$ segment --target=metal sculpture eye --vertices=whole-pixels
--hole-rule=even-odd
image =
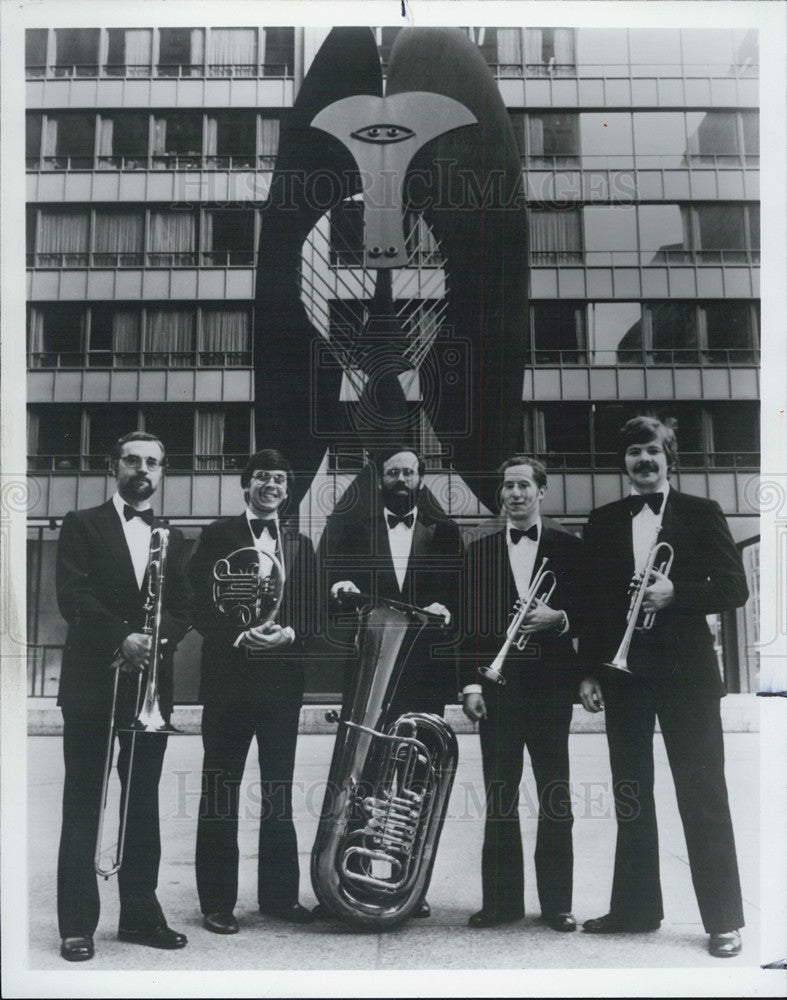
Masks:
[[[389,144],[403,141],[411,138],[416,134],[413,130],[400,125],[388,124],[377,124],[367,126],[351,133],[351,137],[360,141],[378,144]]]

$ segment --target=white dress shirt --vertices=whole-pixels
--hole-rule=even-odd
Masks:
[[[542,530],[540,518],[534,522],[538,530],[538,534],[535,540],[525,536],[521,537],[515,545],[512,541],[510,532],[512,528],[519,530],[518,526],[509,520],[506,526],[506,540],[509,562],[519,598],[525,598],[529,592]]]
[[[416,506],[408,514],[412,513],[413,517],[412,525],[408,528],[401,520],[394,528],[389,527],[388,520],[388,515],[397,516],[384,507],[383,513],[393,565],[400,592],[402,589],[407,571],[412,544],[413,534],[418,512]]]
[[[262,553],[268,553],[277,556],[280,549],[279,543],[280,538],[278,517],[274,516],[268,519],[262,518],[248,507],[245,512],[250,532],[254,546]],[[262,530],[259,537],[255,537],[251,524],[251,520],[270,520],[276,525],[277,537],[275,541],[267,530]]]
[[[663,498],[660,510],[657,514],[647,505],[643,506],[642,510],[632,518],[632,544],[634,559],[635,573],[639,573],[645,566],[651,549],[658,536],[662,523],[664,510],[669,492],[669,483],[665,482],[658,492],[663,492]],[[630,496],[643,495],[633,487]]]
[[[118,514],[132,561],[138,587],[142,586],[149,559],[150,543],[152,528],[143,520],[136,516],[127,520],[123,511],[126,503],[117,491],[111,499]],[[149,509],[149,504],[144,507],[138,509]]]

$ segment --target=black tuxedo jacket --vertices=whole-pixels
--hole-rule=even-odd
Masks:
[[[451,649],[456,639],[461,602],[460,590],[463,544],[459,530],[453,521],[420,508],[414,525],[412,544],[403,586],[399,588],[394,568],[382,509],[375,505],[376,509],[363,515],[339,514],[328,519],[320,551],[326,608],[331,606],[330,589],[335,582],[350,580],[364,593],[411,604],[423,609],[436,601],[447,607],[453,617],[449,629],[426,626],[409,656],[406,671],[409,684],[431,689],[443,703],[456,701],[456,675],[455,656]],[[328,615],[328,638],[333,649],[343,646],[346,654],[354,636],[353,616],[346,614]]]
[[[720,694],[724,691],[712,638],[705,616],[743,606],[749,594],[741,559],[718,503],[669,489],[658,541],[668,542],[675,551],[670,576],[675,588],[674,604],[657,613],[651,632],[635,632],[628,656],[629,667],[635,675],[682,688],[703,690]],[[631,516],[626,499],[598,508],[591,513],[584,533],[586,564],[585,575],[587,604],[586,627],[580,644],[584,660],[597,676],[619,675],[614,671],[605,671],[603,664],[613,658],[625,631],[629,598],[626,593],[634,571]]]
[[[144,605],[147,592],[147,576],[139,589],[120,518],[111,500],[98,507],[68,512],[63,521],[57,551],[56,587],[59,610],[69,625],[61,668],[58,703],[65,709],[108,714],[111,705],[114,674],[110,667],[119,646],[128,634],[142,631],[145,618]],[[165,576],[164,601],[161,636],[167,640],[160,670],[160,692],[162,711],[170,711],[172,706],[172,658],[175,648],[190,626],[190,596],[186,571],[186,544],[179,529],[170,528]],[[154,527],[166,526],[163,521],[154,520]]]
[[[204,528],[189,567],[193,596],[193,625],[203,636],[199,698],[202,703],[214,698],[232,699],[259,691],[267,696],[273,696],[281,685],[295,680],[303,686],[303,664],[307,637],[314,630],[318,583],[311,540],[283,522],[279,522],[279,534],[285,572],[284,596],[275,622],[283,626],[291,626],[297,635],[293,644],[249,656],[246,651],[233,645],[236,639],[246,629],[234,624],[216,610],[213,600],[213,569],[216,562],[239,548],[254,547],[255,542],[245,513],[215,521]]]
[[[565,611],[569,620],[569,630],[562,635],[551,629],[532,635],[524,650],[510,649],[504,662],[503,673],[508,682],[520,684],[535,696],[552,699],[555,695],[572,700],[578,696],[578,687],[583,675],[572,640],[578,629],[580,608],[577,596],[582,565],[580,540],[552,522],[542,519],[542,529],[533,570],[535,576],[545,556],[548,560],[544,568],[555,573],[556,587],[549,604],[553,608]],[[466,550],[463,578],[465,608],[460,661],[460,687],[473,683],[487,683],[477,668],[491,665],[504,643],[518,593],[508,557],[506,532],[506,527],[472,542]]]

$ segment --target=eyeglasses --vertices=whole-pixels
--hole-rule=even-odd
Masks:
[[[258,470],[251,475],[251,479],[256,482],[263,483],[272,483],[281,486],[286,486],[287,482],[287,474],[283,472],[270,472],[262,470]]]
[[[400,469],[396,468],[391,468],[383,471],[383,478],[391,480],[397,479],[401,475],[406,480],[412,480],[417,474],[417,469],[405,468]]]
[[[137,455],[129,455],[127,456],[121,456],[121,461],[127,466],[132,469],[137,470],[141,469],[143,463],[149,471],[154,471],[164,466],[164,462],[152,457],[143,458]]]

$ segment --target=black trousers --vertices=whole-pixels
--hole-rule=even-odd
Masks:
[[[94,858],[101,803],[101,790],[108,734],[108,720],[63,709],[63,747],[65,767],[62,824],[58,861],[57,891],[60,937],[92,935],[98,924],[100,905]],[[155,894],[161,853],[159,829],[158,789],[167,737],[159,734],[136,735],[130,791],[127,780],[132,734],[120,731],[117,764],[123,796],[129,795],[124,857],[118,880],[121,907],[120,925],[129,929],[160,923],[164,918]],[[105,843],[112,845],[111,831],[118,817],[105,816]]]
[[[258,902],[260,906],[292,904],[298,900],[299,872],[297,843],[292,814],[292,782],[302,690],[301,684],[281,690],[253,694],[246,699],[208,700],[203,707],[202,732],[204,752],[201,799],[196,848],[196,878],[201,909],[204,914],[233,910],[237,901],[239,856],[238,840],[239,794],[248,752],[253,738],[257,741],[260,776],[259,790],[252,783],[250,801],[242,803],[242,811],[252,810],[260,814],[258,858]]]
[[[744,926],[736,853],[724,771],[724,752],[719,697],[667,689],[623,678],[605,687],[606,724],[615,797],[618,830],[610,911],[625,921],[654,923],[664,918],[659,873],[658,836],[653,789],[654,776],[653,741],[655,719],[658,715],[674,783],[685,836],[691,873],[705,932],[722,933]]]
[[[523,769],[523,752],[526,745],[531,760],[538,799],[537,837],[534,855],[539,902],[544,916],[571,911],[572,903],[573,873],[572,815],[569,785],[568,735],[572,714],[572,702],[568,695],[560,695],[550,699],[524,688],[514,673],[504,687],[483,684],[488,719],[480,721],[479,726],[486,797],[486,815],[482,856],[482,887],[483,909],[516,917],[524,914],[524,865],[519,813],[519,795]]]

